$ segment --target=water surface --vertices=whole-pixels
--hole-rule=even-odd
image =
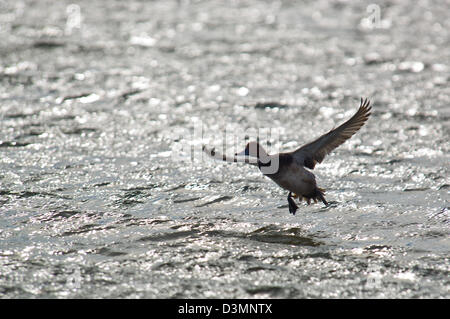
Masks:
[[[0,1],[0,286],[1,298],[374,298],[449,298],[449,169],[450,69],[448,2],[378,1],[378,19],[368,21],[372,2],[318,1],[295,2],[243,1],[130,1],[80,1],[77,8],[68,1]],[[280,132],[279,139],[261,141],[273,151],[290,151],[346,120],[357,108],[361,95],[373,100],[373,113],[365,127],[314,169],[320,187],[325,188],[330,207],[301,205],[295,217],[289,213],[285,193],[253,167],[208,161],[190,162],[175,160],[177,146],[202,144],[193,131],[201,122],[209,145],[222,146],[226,129],[274,128]],[[225,142],[232,154],[234,144]]]

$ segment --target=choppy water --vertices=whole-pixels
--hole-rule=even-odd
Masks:
[[[69,1],[0,1],[0,297],[7,298],[125,297],[130,298],[256,297],[297,298],[309,297],[420,298],[449,297],[449,203],[450,35],[449,4],[445,1],[384,1],[355,3],[343,1],[268,2],[264,1],[152,1],[80,1],[76,7]],[[373,114],[365,127],[314,169],[320,186],[326,189],[331,206],[301,206],[295,217],[288,213],[286,193],[252,167],[207,161],[191,163],[173,160],[175,145],[199,145],[202,141],[191,137],[195,126],[201,123],[211,145],[221,145],[227,125],[232,129],[269,128],[280,130],[280,140],[270,141],[272,151],[289,151],[334,127],[354,112],[362,95],[373,99]],[[363,20],[375,12],[375,20]]]

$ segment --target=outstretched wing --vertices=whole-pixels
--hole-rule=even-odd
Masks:
[[[311,169],[314,169],[316,163],[321,163],[326,155],[339,146],[356,133],[365,123],[370,115],[371,108],[369,99],[363,100],[361,97],[361,103],[357,112],[347,121],[338,127],[323,135],[314,141],[303,146],[292,153],[295,160],[302,165]]]
[[[238,156],[228,157],[227,155],[216,152],[214,148],[213,149],[209,149],[204,145],[203,144],[202,150],[211,157],[215,159],[221,160],[227,162],[239,162],[246,163],[251,165],[258,166],[257,159],[249,157],[250,156],[242,156],[236,157]]]

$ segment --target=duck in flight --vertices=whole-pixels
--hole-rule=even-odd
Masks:
[[[251,142],[247,144],[243,152],[237,153],[232,158],[217,153],[214,149],[209,149],[203,145],[203,151],[214,158],[229,162],[244,162],[258,167],[263,174],[271,179],[282,188],[289,192],[287,197],[290,213],[295,214],[298,208],[293,198],[298,198],[300,202],[305,199],[308,204],[313,200],[314,202],[321,201],[327,206],[329,205],[324,196],[325,190],[317,186],[314,174],[307,169],[314,169],[316,164],[322,162],[327,154],[342,144],[357,132],[365,123],[370,115],[371,108],[369,99],[362,99],[358,110],[350,119],[338,127],[321,136],[315,140],[291,152],[269,155],[261,145],[257,142]]]

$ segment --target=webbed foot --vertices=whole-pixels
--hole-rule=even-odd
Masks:
[[[290,192],[288,195],[287,199],[288,201],[290,214],[291,212],[294,216],[296,212],[296,211],[298,208],[298,207],[295,203],[292,197],[292,193]]]

